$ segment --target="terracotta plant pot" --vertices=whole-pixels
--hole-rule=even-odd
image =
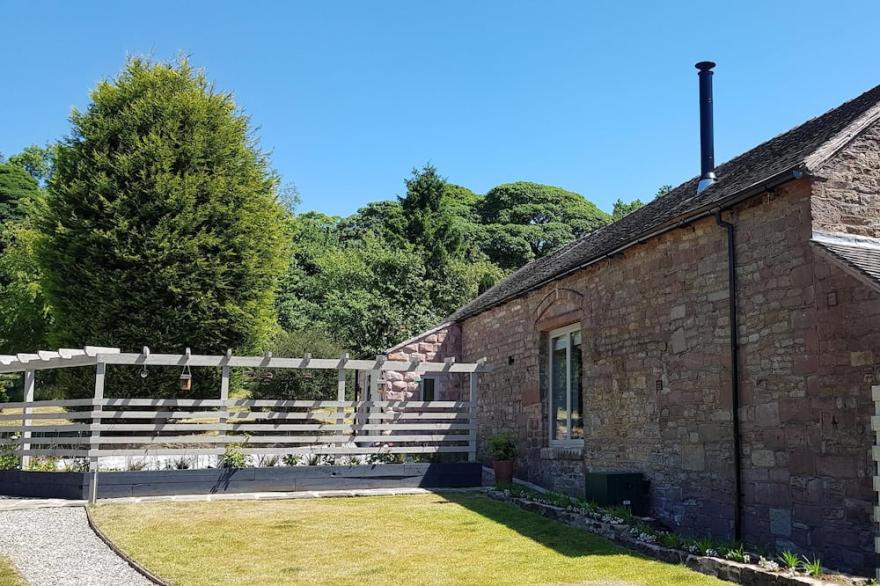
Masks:
[[[511,484],[513,480],[513,460],[495,460],[493,463],[496,485]]]

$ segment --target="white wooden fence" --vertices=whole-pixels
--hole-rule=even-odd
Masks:
[[[89,347],[31,354],[0,355],[0,373],[22,372],[24,376],[24,401],[0,403],[0,434],[21,433],[16,448],[25,469],[32,457],[88,458],[96,474],[100,457],[121,456],[224,454],[229,444],[236,444],[245,454],[332,454],[339,455],[464,453],[471,462],[476,460],[476,395],[478,374],[492,369],[483,360],[468,365],[448,360],[442,363],[389,361],[382,355],[373,360],[350,360],[345,354],[338,359],[282,358],[271,356],[191,355],[152,354],[146,346],[141,353],[122,353],[116,348]],[[221,382],[217,399],[124,399],[104,397],[104,381],[107,365],[221,368]],[[338,371],[335,401],[229,399],[230,369],[234,367],[284,369],[330,369]],[[469,401],[384,401],[377,395],[382,372],[391,370],[418,373],[458,373],[470,377]],[[93,398],[35,401],[35,371],[95,365],[95,390]],[[346,370],[368,371],[370,381],[365,400],[346,401]]]

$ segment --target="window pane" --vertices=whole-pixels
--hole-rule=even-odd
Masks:
[[[583,399],[581,379],[582,373],[581,336],[580,332],[572,334],[571,367],[571,389],[572,393],[571,402],[572,409],[571,420],[571,439],[582,439],[584,435],[583,410]]]
[[[425,378],[422,382],[422,401],[435,401],[435,380],[431,378]]]
[[[568,335],[558,338],[554,338],[552,342],[551,368],[552,372],[551,389],[551,396],[552,420],[551,427],[552,439],[567,439],[567,370],[567,355]]]

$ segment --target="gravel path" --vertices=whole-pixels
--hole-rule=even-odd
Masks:
[[[31,586],[117,586],[122,585],[151,586],[151,582],[136,572],[106,546],[93,532],[88,525],[83,508],[53,508],[49,509],[0,511],[0,552],[8,556]]]

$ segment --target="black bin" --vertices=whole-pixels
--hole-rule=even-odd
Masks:
[[[585,483],[585,495],[587,500],[592,501],[601,506],[613,506],[618,505],[630,507],[635,516],[646,516],[649,511],[648,482],[640,472],[592,472],[586,474]]]

